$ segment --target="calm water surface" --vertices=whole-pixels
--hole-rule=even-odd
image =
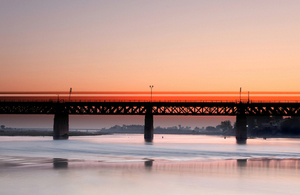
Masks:
[[[112,135],[88,137],[72,137],[68,140],[58,141],[53,141],[51,137],[0,137],[0,194],[62,194],[66,195],[87,194],[129,194],[133,195],[142,194],[266,194],[299,194],[300,188],[300,139],[249,139],[246,145],[237,145],[234,138],[227,138],[210,136],[188,135],[155,135],[153,143],[145,143],[142,135],[123,134],[125,135]]]

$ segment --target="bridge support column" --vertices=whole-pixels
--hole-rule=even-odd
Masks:
[[[247,122],[246,115],[244,114],[240,114],[236,116],[236,139],[238,144],[245,144],[247,139]]]
[[[145,118],[144,134],[144,138],[146,142],[152,142],[153,140],[153,114],[151,113],[146,113]]]
[[[69,135],[69,115],[65,113],[56,113],[54,117],[53,137],[54,140],[59,140],[68,139]]]

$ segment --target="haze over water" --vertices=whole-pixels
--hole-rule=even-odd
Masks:
[[[143,135],[127,134],[121,135],[111,135],[88,137],[72,137],[68,140],[58,141],[53,141],[51,137],[0,137],[0,172],[1,176],[0,189],[0,194],[118,194],[242,194],[298,194],[299,190],[300,162],[299,156],[300,152],[300,139],[249,139],[246,145],[237,145],[234,137],[228,137],[191,135],[155,135],[153,143],[144,143]]]

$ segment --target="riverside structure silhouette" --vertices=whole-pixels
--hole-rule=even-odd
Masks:
[[[150,101],[116,100],[116,99],[107,101],[102,99],[100,100],[94,98],[82,100],[78,99],[70,100],[70,98],[60,99],[50,99],[44,98],[39,100],[34,96],[28,96],[32,99],[24,98],[14,98],[2,97],[0,100],[0,114],[41,114],[54,115],[53,135],[53,139],[68,139],[69,135],[69,115],[145,115],[144,126],[144,140],[150,143],[153,139],[153,115],[191,115],[195,116],[208,115],[219,115],[236,116],[236,137],[237,143],[246,143],[247,137],[247,116],[300,116],[300,101],[273,101],[255,102],[247,100],[227,101],[202,101],[181,101],[175,100],[169,101],[163,100],[155,101],[157,100]]]

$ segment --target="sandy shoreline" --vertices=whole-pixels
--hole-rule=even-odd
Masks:
[[[0,131],[0,136],[53,136],[53,131],[40,131],[32,130],[28,130],[26,131]],[[69,134],[69,136],[85,136],[102,135],[109,135],[109,133],[95,132],[86,132],[74,131],[70,131]]]

